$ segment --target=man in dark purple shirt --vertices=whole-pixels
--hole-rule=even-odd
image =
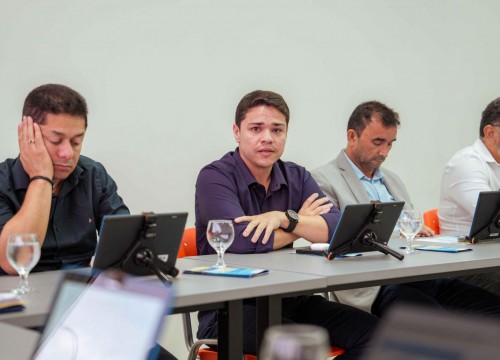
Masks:
[[[215,253],[206,240],[206,229],[209,219],[232,219],[235,224],[235,240],[227,251],[235,253],[263,253],[291,246],[296,239],[303,238],[312,242],[327,242],[338,223],[340,213],[324,196],[319,187],[306,169],[293,163],[280,160],[284,150],[287,136],[289,113],[288,105],[279,94],[267,91],[255,91],[243,97],[237,108],[233,132],[239,147],[201,170],[196,183],[196,218],[197,246],[199,254]],[[378,319],[370,314],[342,304],[330,302],[320,296],[302,296],[283,299],[283,323],[307,323],[322,326],[329,332],[331,344],[344,348],[347,352],[338,359],[357,359],[366,347]],[[244,303],[244,323],[245,333],[243,341],[245,353],[256,354],[256,323],[255,302],[249,301]],[[217,318],[215,312],[200,312],[198,338],[217,338]]]

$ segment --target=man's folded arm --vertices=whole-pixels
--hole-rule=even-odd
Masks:
[[[228,219],[233,220],[238,217],[253,214],[245,214],[235,186],[231,178],[218,169],[209,167],[202,169],[198,177],[196,185],[196,197],[197,221],[202,224],[197,225],[197,230],[206,231],[206,226],[209,220],[216,219]],[[273,250],[274,238],[274,234],[265,245],[260,240],[253,244],[250,240],[254,232],[246,238],[242,235],[248,223],[242,223],[238,224],[233,222],[235,233],[233,244],[229,247],[228,252],[237,253],[263,253]],[[206,239],[206,234],[202,234],[197,236],[205,243],[201,246],[205,249],[205,253],[214,253]]]

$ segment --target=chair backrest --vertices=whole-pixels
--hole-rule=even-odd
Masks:
[[[186,228],[183,235],[179,251],[178,258],[181,258],[187,256],[196,256],[198,255],[197,251],[196,242],[196,230],[195,226],[190,228]]]
[[[425,212],[424,212],[423,216],[424,224],[435,232],[436,235],[440,234],[440,230],[438,214],[438,209],[432,209]]]

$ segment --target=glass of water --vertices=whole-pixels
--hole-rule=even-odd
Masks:
[[[405,254],[413,254],[418,252],[413,247],[413,240],[415,236],[419,233],[422,228],[423,224],[423,219],[420,211],[416,210],[403,210],[400,215],[398,222],[399,228],[401,233],[406,237],[407,243],[405,250]]]
[[[35,290],[29,286],[28,279],[29,273],[38,262],[40,258],[40,246],[37,234],[33,233],[16,234],[14,233],[9,236],[7,244],[7,258],[12,267],[17,271],[20,277],[20,282],[18,288],[12,290],[14,293],[22,295]]]
[[[207,231],[207,238],[210,245],[214,248],[218,255],[218,259],[215,266],[222,269],[226,268],[226,265],[224,261],[224,253],[229,247],[232,243],[234,239],[234,228],[232,220],[210,220],[208,224]]]
[[[327,357],[329,349],[329,338],[326,330],[318,326],[297,324],[288,324],[284,325],[279,325],[271,327],[265,333],[262,347],[259,359],[266,360],[323,360]]]

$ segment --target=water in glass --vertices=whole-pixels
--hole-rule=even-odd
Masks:
[[[234,228],[232,220],[210,220],[208,224],[207,231],[207,238],[209,243],[216,251],[218,255],[218,260],[215,266],[217,267],[224,268],[226,267],[223,256],[225,252],[229,247],[232,243],[234,239]]]
[[[417,210],[403,210],[399,218],[398,222],[399,228],[402,234],[406,237],[407,241],[407,245],[405,249],[405,254],[413,254],[417,252],[413,247],[413,240],[415,236],[419,233],[423,225],[423,221],[421,213]]]
[[[28,280],[28,276],[30,271],[38,262],[40,258],[40,246],[37,235],[33,233],[28,233],[26,234],[11,234],[8,239],[7,246],[7,258],[12,267],[18,272],[20,279],[19,287],[12,290],[14,292],[18,294],[24,294],[33,290],[29,285]]]

